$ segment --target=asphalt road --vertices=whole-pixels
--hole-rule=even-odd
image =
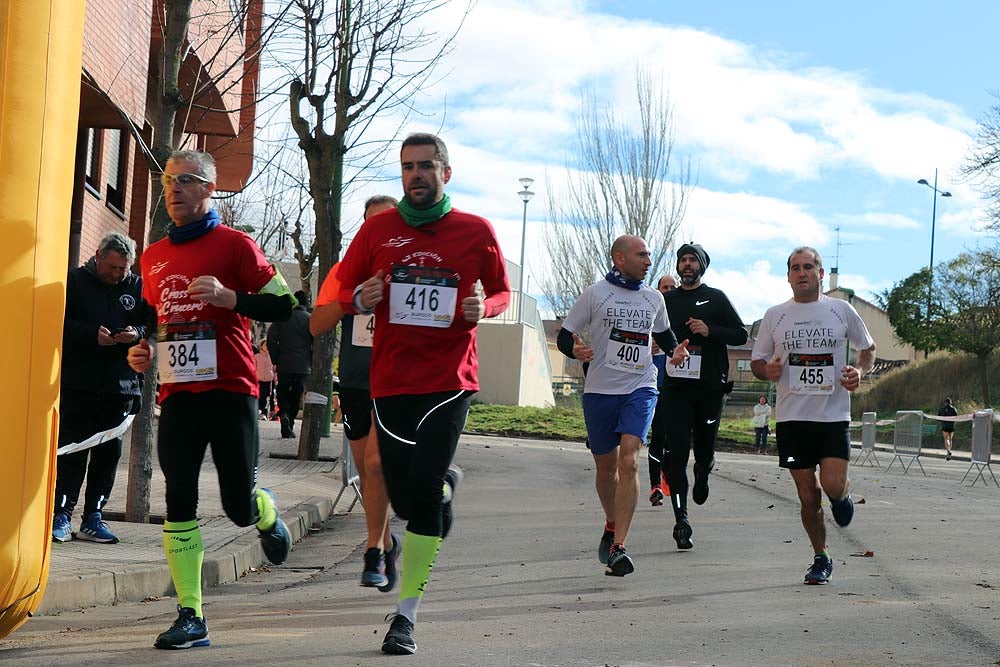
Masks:
[[[670,536],[672,521],[668,507],[651,508],[642,496],[629,545],[637,572],[624,578],[605,577],[595,554],[603,523],[593,486],[593,459],[579,446],[468,437],[457,458],[468,474],[456,500],[456,525],[435,566],[416,626],[416,656],[382,656],[379,649],[396,596],[358,587],[363,536],[362,514],[336,517],[296,546],[287,565],[251,574],[238,583],[206,592],[205,612],[214,646],[170,653],[151,649],[152,639],[175,618],[173,598],[33,619],[0,645],[0,662],[4,665],[262,665],[483,665],[490,666],[791,665],[1000,665],[1000,562],[998,531],[1000,488],[958,485],[967,463],[924,461],[929,476],[863,468],[852,469],[857,512],[850,528],[829,527],[829,545],[836,564],[831,585],[816,587],[801,584],[812,553],[801,527],[792,482],[771,457],[721,453],[707,505],[691,509],[695,549],[678,552]]]

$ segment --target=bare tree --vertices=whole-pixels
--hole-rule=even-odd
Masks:
[[[368,140],[365,135],[376,117],[395,114],[408,115],[413,97],[428,83],[436,66],[451,48],[455,34],[442,38],[426,29],[428,15],[448,4],[446,0],[293,0],[283,36],[296,36],[299,51],[297,57],[284,53],[292,77],[288,86],[291,123],[307,164],[318,260],[317,280],[321,282],[340,256],[342,240],[342,196],[350,178],[344,178],[348,161],[356,174],[382,162],[393,136]],[[314,344],[313,372],[306,382],[310,393],[330,396],[335,335],[331,331],[319,337]],[[320,437],[330,417],[329,405],[306,404],[298,455],[300,459],[318,459]]]
[[[576,161],[567,168],[568,187],[565,195],[555,194],[552,187],[548,188],[549,221],[545,230],[550,269],[542,279],[542,289],[550,307],[560,316],[566,314],[581,291],[610,268],[609,250],[614,239],[623,234],[633,234],[644,238],[653,254],[649,276],[660,276],[678,228],[684,217],[691,186],[691,169],[687,159],[676,165],[673,153],[675,139],[671,104],[649,74],[637,68],[635,85],[638,125],[634,127],[622,121],[611,107],[601,105],[593,93],[583,96],[576,137]]]
[[[962,173],[978,188],[986,202],[985,222],[991,231],[1000,231],[1000,103],[998,103],[990,108],[978,122],[977,129],[973,136],[974,143],[962,166]],[[1000,95],[994,92],[993,96],[1000,102]]]

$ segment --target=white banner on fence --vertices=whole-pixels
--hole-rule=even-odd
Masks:
[[[100,444],[106,441],[121,437],[130,426],[135,416],[130,414],[126,416],[123,422],[119,425],[110,429],[96,434],[79,443],[71,443],[63,447],[57,448],[57,455],[62,455],[91,448]]]

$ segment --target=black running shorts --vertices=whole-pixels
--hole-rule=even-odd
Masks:
[[[368,390],[352,388],[341,387],[339,391],[340,404],[343,415],[343,421],[346,437],[351,441],[356,441],[368,436],[372,423],[371,413],[372,409],[372,401]]]
[[[786,421],[777,423],[776,436],[780,467],[791,469],[810,469],[818,465],[821,459],[829,457],[845,459],[849,461],[851,452],[849,430],[849,422],[827,422]]]

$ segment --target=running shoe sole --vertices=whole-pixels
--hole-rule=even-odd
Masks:
[[[693,543],[692,538],[693,530],[688,522],[680,521],[675,524],[673,531],[673,538],[676,542],[678,550],[688,550],[693,548]]]
[[[605,571],[605,576],[612,576],[623,577],[634,572],[635,568],[634,563],[628,554],[623,550],[617,552],[610,558]]]
[[[831,501],[831,512],[835,521],[839,526],[844,527],[848,526],[852,521],[854,513],[854,506],[850,493],[846,496],[838,501]]]

